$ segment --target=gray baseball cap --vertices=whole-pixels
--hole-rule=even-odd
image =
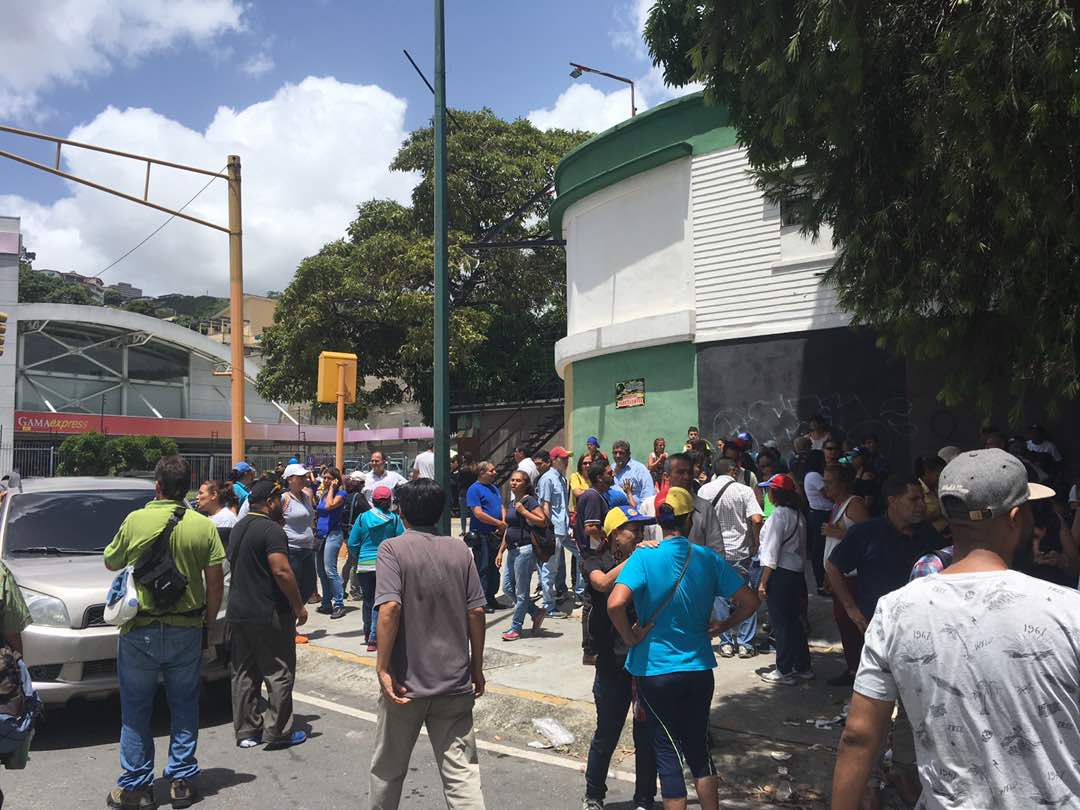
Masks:
[[[1055,493],[1051,488],[1029,482],[1025,466],[1018,458],[1000,449],[992,448],[961,453],[946,465],[940,475],[937,493],[944,513],[948,518],[956,520],[979,521],[992,519],[1008,513],[1011,509],[1032,500],[1051,498]]]

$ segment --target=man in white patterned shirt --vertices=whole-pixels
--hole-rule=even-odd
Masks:
[[[744,584],[749,584],[750,567],[758,548],[758,537],[763,521],[763,513],[752,488],[735,479],[740,472],[738,465],[730,459],[722,458],[715,463],[716,478],[700,488],[696,501],[696,515],[691,532],[691,540],[709,547],[718,553],[744,577]],[[753,642],[757,631],[756,612],[739,626],[736,640],[730,629],[721,634],[720,655],[729,659],[736,654],[737,640],[739,658],[752,658],[756,653]],[[714,607],[714,618],[723,622],[730,614],[732,607],[725,598],[717,598]]]

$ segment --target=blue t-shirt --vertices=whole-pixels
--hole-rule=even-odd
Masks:
[[[550,503],[550,517],[553,533],[559,536],[565,536],[569,535],[568,512],[568,495],[567,482],[557,469],[551,468],[540,477],[537,486],[537,497],[539,501]]]
[[[716,662],[707,632],[716,596],[730,598],[744,583],[743,579],[723,558],[707,547],[691,545],[685,537],[664,539],[657,548],[639,548],[630,556],[616,582],[631,589],[638,621],[647,621],[667,597],[676,581],[688,554],[692,554],[689,564],[674,596],[654,620],[655,626],[642,642],[630,649],[626,663],[626,670],[637,677],[716,668]]]
[[[494,532],[495,527],[481,522],[471,513],[474,506],[480,506],[483,512],[489,516],[498,520],[502,520],[502,504],[500,492],[494,485],[486,484],[476,481],[469,487],[466,498],[466,505],[470,512],[469,531],[475,533],[488,534]]]
[[[610,509],[620,506],[629,506],[629,500],[625,492],[618,487],[612,486],[607,491],[604,496]]]
[[[246,501],[249,496],[249,490],[241,483],[238,481],[233,484],[234,492],[241,506]]]
[[[335,497],[341,496],[342,500],[339,506],[332,508],[327,507],[325,494],[320,500],[317,506],[316,535],[320,537],[325,537],[334,532],[342,530],[342,520],[345,510],[345,493],[335,491]]]

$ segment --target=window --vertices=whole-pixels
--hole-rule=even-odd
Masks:
[[[804,207],[810,202],[810,192],[799,189],[790,191],[781,198],[780,205],[781,228],[794,227],[802,227],[802,214]]]

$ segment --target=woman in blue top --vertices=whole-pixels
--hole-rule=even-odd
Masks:
[[[356,575],[361,589],[363,601],[362,606],[364,634],[369,652],[376,652],[376,626],[373,620],[373,607],[376,590],[376,563],[378,550],[383,541],[404,533],[404,526],[399,516],[391,511],[392,491],[387,486],[377,486],[372,493],[372,508],[360,515],[354,523],[348,541],[349,552],[357,554]]]
[[[318,574],[323,588],[322,602],[317,611],[329,615],[332,620],[345,616],[343,583],[337,565],[339,552],[344,539],[342,525],[345,501],[342,477],[337,468],[327,467],[323,474],[322,494],[317,505],[315,556]]]
[[[686,807],[686,788],[682,767],[683,760],[692,772],[702,810],[717,810],[719,801],[715,768],[711,760],[708,721],[714,683],[712,670],[717,665],[709,638],[738,625],[757,609],[758,599],[743,583],[742,577],[711,549],[690,544],[688,537],[694,510],[693,496],[684,488],[672,487],[656,516],[664,535],[658,548],[639,548],[627,561],[608,599],[608,615],[629,649],[625,668],[634,676],[638,699],[645,712],[651,730],[665,810],[681,810]],[[711,621],[712,605],[717,597],[730,599],[736,608],[724,621]],[[627,613],[631,598],[640,623],[631,626]]]

